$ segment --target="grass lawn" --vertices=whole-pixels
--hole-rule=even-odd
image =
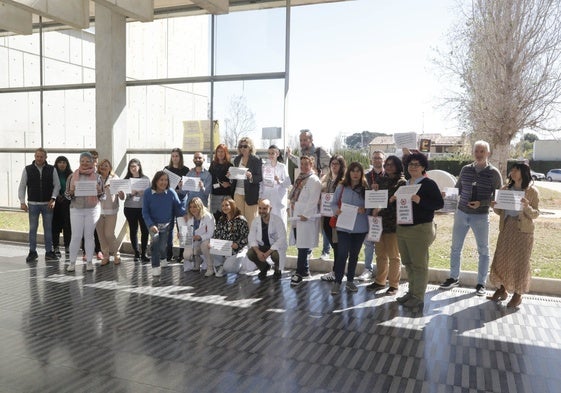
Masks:
[[[548,217],[544,215],[536,219],[535,240],[532,258],[533,276],[537,277],[561,279],[561,219]],[[438,226],[437,237],[430,249],[430,267],[448,269],[453,219],[453,214],[437,214],[435,220]],[[27,231],[28,227],[27,215],[22,212],[0,211],[0,229],[6,230]],[[471,230],[466,238],[463,254],[462,270],[471,271],[477,271],[477,251],[474,237]],[[561,209],[561,193],[542,188],[537,185],[540,192],[540,209]],[[493,255],[498,233],[498,216],[491,212],[491,229],[490,234],[491,256]],[[298,251],[293,247],[288,247],[288,255],[296,255]],[[316,259],[320,254],[320,249],[315,249],[313,255]],[[361,250],[359,261],[364,261],[363,249]],[[43,229],[40,224],[39,231]]]

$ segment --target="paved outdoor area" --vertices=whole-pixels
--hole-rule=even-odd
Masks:
[[[199,273],[184,273],[179,265],[165,269],[160,280],[152,280],[150,265],[136,264],[126,257],[120,266],[96,267],[95,272],[86,272],[80,264],[74,273],[65,273],[63,262],[46,264],[41,256],[36,264],[25,264],[26,246],[13,243],[0,244],[0,392],[412,392],[520,392],[555,393],[561,391],[561,298],[527,295],[519,309],[511,309],[475,296],[471,288],[457,288],[447,292],[439,291],[434,284],[429,287],[423,310],[411,311],[401,308],[392,297],[367,292],[362,285],[356,294],[330,295],[330,284],[321,282],[318,274],[298,288],[290,288],[288,271],[280,281],[259,281],[256,276],[233,275],[223,278],[205,278]]]

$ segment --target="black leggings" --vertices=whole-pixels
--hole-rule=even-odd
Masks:
[[[142,208],[134,208],[124,207],[124,214],[127,220],[130,229],[129,236],[132,248],[137,256],[140,254],[145,255],[146,253],[147,246],[149,234],[148,230],[142,216]],[[141,248],[139,251],[138,244],[138,237],[137,235],[139,226],[141,233]]]

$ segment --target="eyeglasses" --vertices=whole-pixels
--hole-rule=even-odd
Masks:
[[[408,166],[411,167],[421,167],[422,165],[418,163],[408,163]]]
[[[238,149],[247,148],[250,146],[246,144],[247,145],[240,145],[239,144]]]

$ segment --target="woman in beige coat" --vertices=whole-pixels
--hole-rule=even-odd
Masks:
[[[532,180],[529,166],[523,163],[515,163],[509,172],[508,183],[502,190],[523,191],[525,195],[520,199],[522,210],[507,210],[495,208],[496,202],[490,202],[495,212],[500,215],[499,235],[489,277],[490,282],[499,289],[489,299],[495,301],[506,300],[510,291],[514,294],[506,307],[518,307],[522,301],[522,294],[527,293],[529,289],[531,274],[531,267],[530,260],[534,239],[534,219],[538,217],[539,194],[536,188],[530,184]]]

